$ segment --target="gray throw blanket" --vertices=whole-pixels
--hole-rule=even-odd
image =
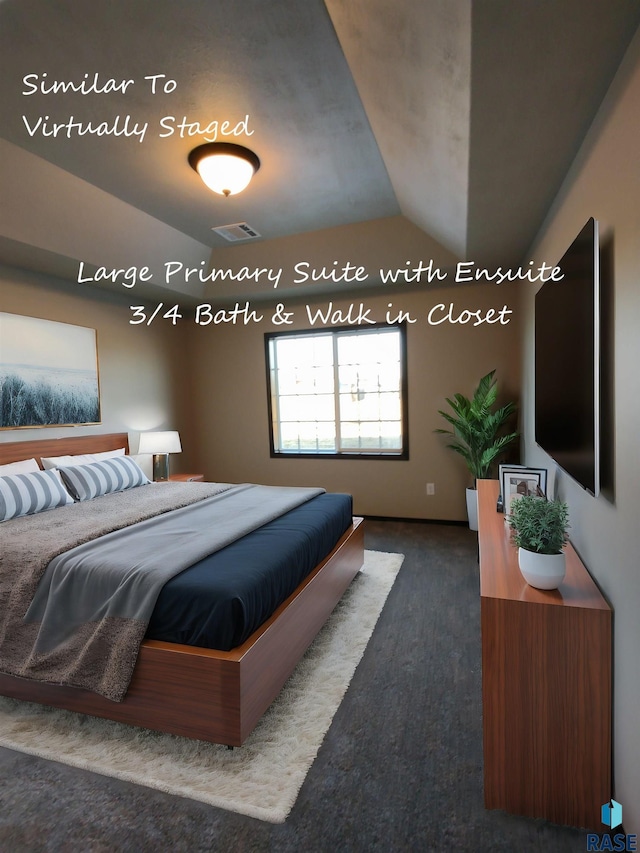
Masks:
[[[323,491],[264,486],[193,483],[172,483],[137,488],[2,524],[3,549],[0,558],[0,669],[10,674],[89,689],[117,702],[124,698],[153,607],[163,583],[185,568]]]

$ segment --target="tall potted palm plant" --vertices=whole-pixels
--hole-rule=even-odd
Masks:
[[[503,406],[496,408],[498,388],[494,369],[481,379],[471,400],[458,392],[453,398],[445,398],[451,411],[439,410],[439,414],[449,423],[452,429],[439,429],[435,432],[450,436],[451,440],[447,446],[463,457],[473,478],[473,487],[467,489],[467,507],[471,529],[477,530],[477,503],[476,480],[487,477],[498,458],[518,436],[518,431],[504,432],[509,420],[515,412],[515,404],[510,402]]]

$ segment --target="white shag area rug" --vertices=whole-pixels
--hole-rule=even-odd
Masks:
[[[0,745],[62,763],[153,788],[274,823],[284,823],[358,665],[405,556],[365,550],[365,564],[284,687],[242,747],[230,751],[226,747],[173,736],[38,705],[0,697]]]

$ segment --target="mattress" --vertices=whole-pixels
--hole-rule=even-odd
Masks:
[[[166,583],[159,596],[147,630],[147,638],[220,650],[229,650],[243,643],[277,608],[330,552],[352,522],[352,499],[350,495],[334,493],[320,495],[191,566]]]

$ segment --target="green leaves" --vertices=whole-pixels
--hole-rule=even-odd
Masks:
[[[450,436],[451,441],[447,446],[464,458],[468,468],[475,479],[487,477],[495,461],[518,435],[515,431],[502,436],[498,434],[515,412],[515,406],[512,402],[493,411],[497,398],[498,391],[494,369],[480,380],[471,400],[459,393],[446,400],[452,412],[439,410],[439,413],[453,429],[436,429],[436,433]]]
[[[560,501],[549,501],[543,498],[532,496],[524,496],[512,499],[511,514],[508,519],[510,525],[514,531],[513,536],[515,542],[518,546],[530,551],[543,554],[559,554],[568,539],[568,533],[569,521],[567,504]]]

